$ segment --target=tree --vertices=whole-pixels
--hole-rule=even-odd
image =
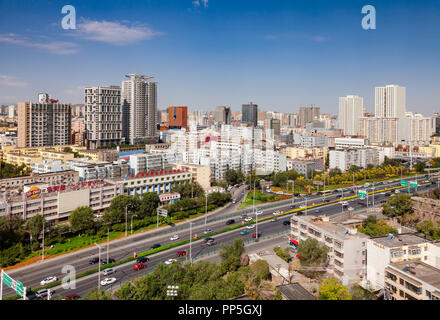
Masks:
[[[333,279],[325,279],[321,284],[319,287],[319,295],[318,299],[321,300],[351,300],[352,298],[346,287],[340,284],[337,280]]]
[[[99,290],[98,288],[94,288],[88,292],[84,298],[84,300],[112,300],[112,295],[102,290]]]
[[[416,171],[416,172],[421,173],[425,172],[426,165],[425,162],[419,161],[415,164],[415,166],[414,167]]]
[[[38,239],[39,236],[43,228],[43,224],[45,220],[43,216],[39,214],[38,214],[26,220],[26,225],[25,227],[31,234],[34,239]]]
[[[180,194],[181,195],[181,199],[188,198],[196,198],[203,197],[205,193],[203,189],[199,183],[195,182],[187,182],[185,183],[179,184],[174,187],[174,192],[176,192]]]
[[[300,242],[297,249],[297,253],[300,258],[301,264],[303,266],[317,266],[325,262],[327,257],[328,249],[324,244],[320,243],[315,239],[309,238],[304,241]]]
[[[242,238],[234,240],[232,244],[225,244],[225,243],[220,246],[219,256],[221,257],[221,266],[224,273],[231,271],[236,271],[240,266],[240,260],[241,256],[244,251],[244,244]]]
[[[134,196],[126,195],[119,195],[111,200],[110,206],[103,216],[103,220],[105,223],[112,224],[121,222],[125,220],[126,207],[129,214],[139,213],[142,201],[140,199],[138,195]],[[145,216],[140,213],[140,214],[143,218]]]
[[[355,285],[351,287],[350,291],[351,297],[352,295],[352,300],[377,300],[377,296],[374,293],[367,290],[358,285]]]
[[[330,177],[334,177],[338,176],[342,174],[342,171],[338,168],[334,168],[329,171],[329,175]]]
[[[389,215],[402,217],[406,214],[408,215],[412,214],[412,209],[411,196],[408,194],[393,194],[388,200],[382,207],[383,207],[383,214],[385,215]]]
[[[434,199],[440,200],[440,188],[437,188],[433,190],[433,195],[432,195]]]
[[[235,185],[240,183],[243,182],[244,178],[244,177],[243,173],[239,170],[235,170],[231,169],[226,171],[225,178],[229,185]]]
[[[257,280],[257,284],[259,285],[261,281],[265,280],[269,280],[271,274],[269,269],[269,265],[267,261],[260,259],[250,265],[251,272],[254,274]]]
[[[358,231],[365,234],[370,236],[371,237],[384,236],[390,234],[397,234],[397,230],[389,226],[383,219],[379,220],[378,221],[374,215],[369,215],[363,222],[362,226],[359,226]]]
[[[147,216],[152,216],[156,214],[156,210],[158,207],[160,202],[158,194],[155,192],[146,192],[148,193],[144,193],[141,197],[139,208],[137,214],[139,218],[143,218]]]
[[[86,206],[81,206],[72,211],[72,212],[69,217],[69,222],[71,226],[72,231],[75,232],[86,230],[92,228],[94,225],[94,213],[92,209],[90,207]]]

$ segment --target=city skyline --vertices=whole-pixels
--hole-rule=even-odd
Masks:
[[[273,110],[286,113],[297,113],[301,104],[320,106],[322,113],[337,114],[339,96],[356,95],[364,98],[364,104],[368,112],[374,112],[374,87],[396,84],[408,88],[407,110],[429,115],[439,110],[438,79],[439,62],[436,56],[440,43],[436,33],[440,26],[436,17],[440,11],[440,5],[434,1],[425,1],[412,4],[407,1],[396,1],[393,6],[373,1],[377,11],[377,29],[366,31],[361,28],[361,9],[365,4],[360,1],[328,3],[321,1],[314,3],[279,1],[277,6],[268,3],[212,1],[194,3],[189,1],[143,2],[115,2],[90,7],[78,1],[70,3],[76,8],[77,30],[62,30],[61,25],[61,5],[51,2],[32,4],[22,1],[0,2],[0,12],[9,12],[1,20],[0,46],[1,52],[0,96],[2,104],[16,104],[21,101],[33,101],[36,92],[47,92],[64,103],[83,103],[85,86],[121,86],[125,73],[150,74],[159,85],[157,107],[161,110],[174,105],[186,105],[190,111],[202,109],[214,111],[216,106],[230,106],[232,110],[240,110],[242,104],[253,101],[264,111]],[[345,70],[351,70],[348,79]]]

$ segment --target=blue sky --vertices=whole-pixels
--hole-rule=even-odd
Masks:
[[[407,110],[421,112],[427,115],[440,110],[440,1],[408,1],[276,0],[150,0],[86,1],[0,0],[0,103],[35,100],[38,92],[47,92],[65,102],[79,103],[83,101],[83,87],[91,85],[120,85],[126,73],[139,73],[153,76],[158,83],[158,107],[162,109],[170,105],[186,105],[193,109],[213,109],[218,105],[229,105],[235,110],[241,110],[241,104],[251,101],[268,111],[297,112],[300,104],[314,104],[321,107],[321,112],[337,114],[338,97],[353,94],[362,95],[369,112],[374,110],[374,87],[389,84],[397,84],[407,87]],[[77,30],[65,30],[61,28],[61,7],[72,4],[76,9]],[[362,7],[368,4],[376,6],[377,30],[362,30]]]

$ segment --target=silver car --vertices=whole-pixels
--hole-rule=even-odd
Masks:
[[[116,272],[117,271],[112,268],[108,268],[104,270],[103,273],[105,276],[112,274]]]

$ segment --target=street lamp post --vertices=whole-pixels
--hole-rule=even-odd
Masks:
[[[108,227],[107,238],[107,262],[109,262],[109,229]]]
[[[190,222],[190,262],[192,266],[192,222]]]
[[[42,259],[44,262],[44,251],[45,243],[44,245],[45,235],[45,228],[44,230],[45,225],[45,221],[43,219],[43,231],[42,229],[43,233],[42,248]]]
[[[101,282],[100,279],[100,270],[101,262],[100,258],[101,254],[101,246],[95,242],[94,244],[97,246],[98,246],[99,251],[98,258],[98,289],[100,289]]]
[[[126,205],[125,215],[126,219],[125,228],[125,237],[127,237],[127,222],[128,218],[127,220],[128,216],[128,205]]]
[[[178,294],[178,292],[179,286],[176,286],[170,285],[168,286],[167,287],[167,293],[166,291],[167,296],[169,296],[173,297],[172,299],[174,300],[174,296],[175,298]]]
[[[205,199],[205,226],[206,228],[207,220],[207,204],[208,194],[206,194]]]

